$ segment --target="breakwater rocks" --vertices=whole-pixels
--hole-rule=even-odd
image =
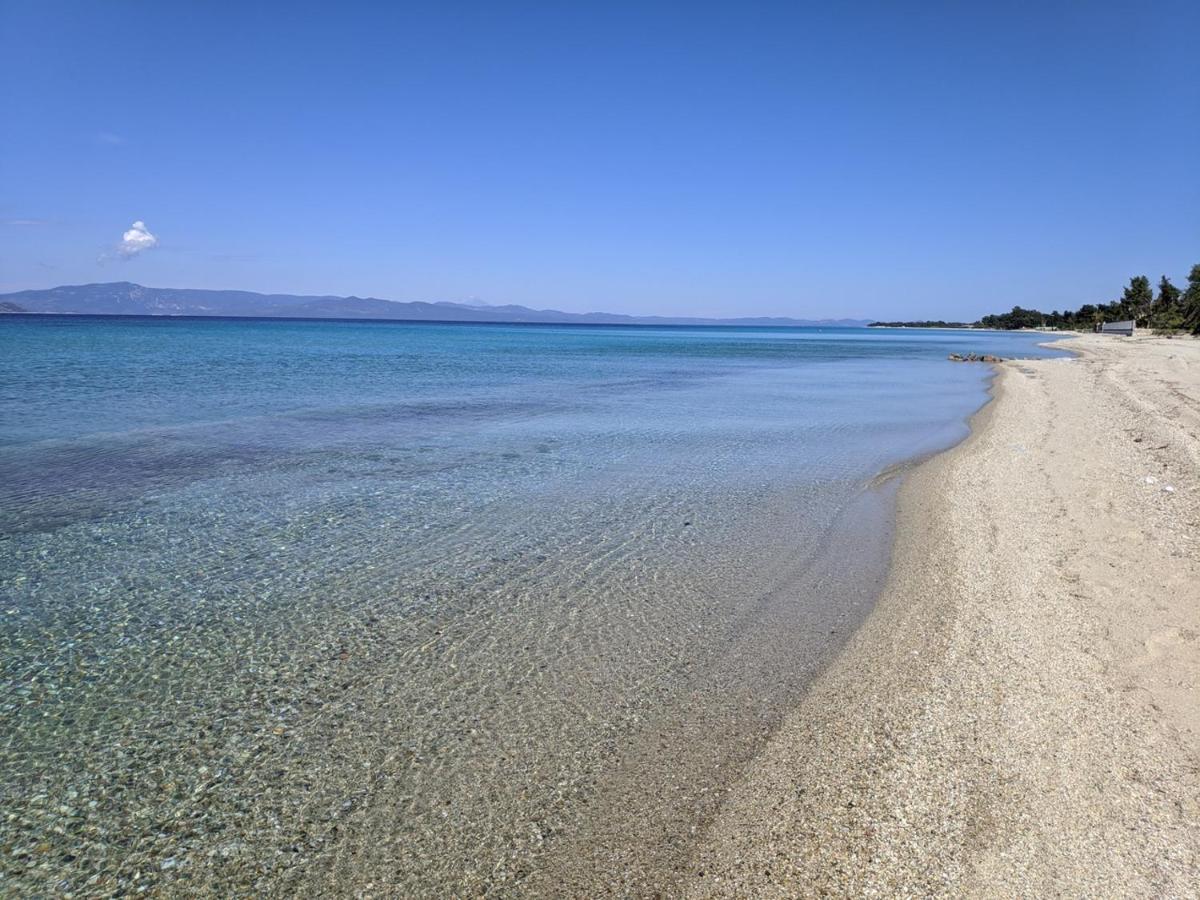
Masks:
[[[962,362],[974,362],[995,363],[1002,362],[1004,358],[989,354],[980,355],[973,353],[964,355],[953,353],[948,356],[949,361]]]

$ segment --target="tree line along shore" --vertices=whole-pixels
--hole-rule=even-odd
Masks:
[[[1090,331],[1103,322],[1120,321],[1135,321],[1138,326],[1165,332],[1184,332],[1200,334],[1200,263],[1191,267],[1186,288],[1180,290],[1165,274],[1161,277],[1156,294],[1148,277],[1142,275],[1131,278],[1121,297],[1109,303],[1085,304],[1076,310],[1046,312],[1014,306],[1010,312],[983,316],[975,323],[953,322],[938,320],[900,322],[873,322],[870,327],[979,328],[1009,330],[1037,328]]]

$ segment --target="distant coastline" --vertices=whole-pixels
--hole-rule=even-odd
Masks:
[[[868,327],[875,328],[902,328],[925,329],[964,329],[979,328],[980,325],[958,322],[939,321],[895,321],[889,322],[877,321],[869,323]]]
[[[823,321],[756,324],[727,320],[701,321],[642,321],[616,322],[592,321],[558,321],[468,320],[445,318],[404,318],[326,315],[267,315],[132,313],[66,313],[0,309],[0,319],[95,320],[140,320],[148,322],[193,322],[197,321],[279,323],[324,323],[443,326],[519,326],[531,328],[548,328],[567,326],[574,328],[615,328],[648,329],[690,328],[697,329],[744,328],[774,328],[843,329],[868,330],[866,323],[841,324]]]
[[[1131,277],[1120,298],[1109,303],[1085,304],[1075,310],[1046,312],[1014,306],[1009,312],[985,315],[973,323],[938,320],[875,321],[867,327],[962,329],[1031,330],[1053,332],[1088,332],[1096,330],[1105,322],[1134,321],[1139,328],[1150,328],[1163,332],[1189,332],[1200,335],[1200,263],[1191,268],[1186,289],[1177,288],[1165,275],[1160,279],[1157,296],[1152,288],[1149,278],[1143,275]]]
[[[557,324],[776,327],[863,327],[869,323],[867,319],[803,319],[784,317],[699,317],[637,316],[602,312],[580,313],[536,309],[515,305],[491,306],[449,302],[397,301],[375,298],[299,295],[177,288],[152,288],[128,282],[119,282],[55,287],[0,295],[0,313],[78,315],[375,320],[442,323],[516,324]]]

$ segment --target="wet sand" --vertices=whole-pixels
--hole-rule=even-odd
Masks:
[[[692,861],[690,896],[1196,896],[1200,877],[1200,358],[1200,340],[1142,337],[1127,339],[1089,335],[1068,342],[1079,358],[1000,364],[992,402],[977,415],[968,441],[919,467],[901,488],[892,573],[878,607],[757,758],[700,842]]]

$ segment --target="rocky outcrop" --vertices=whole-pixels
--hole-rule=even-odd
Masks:
[[[965,355],[953,353],[948,356],[949,361],[962,362],[974,362],[995,363],[1002,362],[1004,358],[988,354],[979,355],[974,353],[970,353]]]

